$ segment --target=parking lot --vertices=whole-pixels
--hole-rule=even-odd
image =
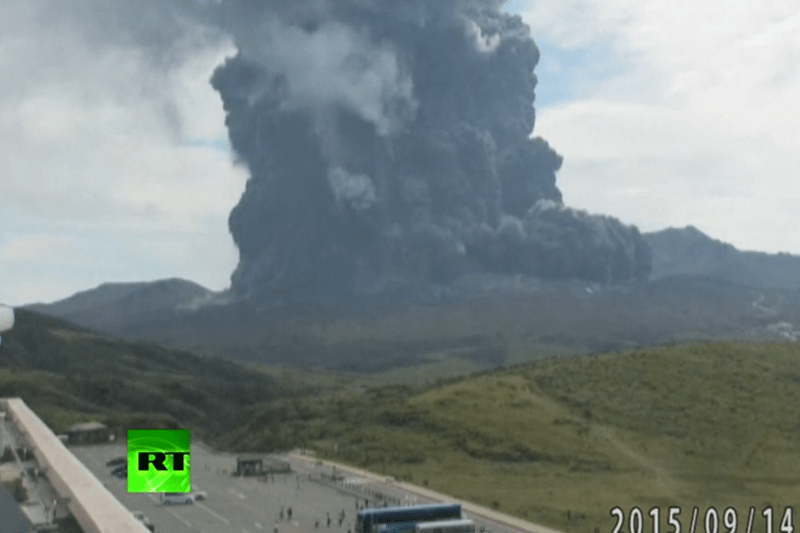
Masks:
[[[156,494],[127,493],[127,481],[111,475],[111,468],[106,466],[106,461],[126,454],[125,445],[109,445],[74,446],[70,449],[128,509],[143,511],[155,526],[156,532],[255,533],[266,531],[323,531],[334,533],[352,531],[356,510],[356,497],[308,480],[312,469],[302,468],[289,474],[276,474],[269,477],[269,481],[259,481],[255,478],[230,476],[236,465],[235,455],[212,452],[201,445],[192,445],[192,484],[207,493],[207,497],[191,505],[162,506]],[[338,517],[343,510],[345,517],[340,528]],[[288,508],[292,507],[292,519],[288,519]],[[280,512],[283,506],[285,515],[281,521]],[[331,519],[330,527],[327,522],[329,514]]]
[[[454,500],[430,497],[423,489],[412,490],[404,484],[397,483],[380,476],[340,466],[339,470],[300,454],[290,454],[279,458],[290,463],[292,472],[288,474],[275,474],[260,478],[231,476],[236,467],[236,455],[213,451],[201,444],[193,443],[191,449],[191,467],[192,485],[206,493],[206,497],[190,505],[162,505],[157,494],[127,493],[127,479],[113,476],[107,462],[126,453],[125,444],[71,446],[71,450],[96,476],[120,502],[132,511],[143,511],[155,527],[156,533],[226,533],[297,532],[352,533],[358,508],[367,505],[374,506],[386,501],[393,506]],[[498,533],[518,533],[522,531],[538,531],[542,533],[556,533],[544,528],[512,527],[502,515],[485,510],[479,513],[474,506],[465,506],[465,515],[474,520],[478,529]],[[339,525],[339,516],[343,512],[345,517]],[[288,515],[290,507],[292,511],[291,520]]]

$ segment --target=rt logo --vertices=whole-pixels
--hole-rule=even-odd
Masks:
[[[190,469],[190,430],[181,429],[175,430],[157,429],[155,430],[128,430],[127,440],[128,472],[128,492],[191,492]]]

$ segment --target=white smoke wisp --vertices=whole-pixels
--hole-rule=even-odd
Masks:
[[[497,233],[505,238],[510,242],[517,245],[520,245],[525,242],[528,237],[528,233],[522,221],[519,219],[511,215],[503,215],[501,218]]]
[[[498,33],[490,34],[486,34],[478,25],[474,20],[467,20],[466,23],[467,32],[474,38],[476,47],[480,52],[489,54],[495,51],[501,42],[501,37]]]
[[[369,176],[362,174],[352,174],[348,172],[340,167],[335,167],[328,173],[328,179],[335,196],[336,200],[338,206],[346,205],[358,211],[366,210],[372,207],[375,203],[377,199],[374,185]]]
[[[354,29],[336,21],[326,21],[311,33],[297,26],[288,26],[277,20],[268,20],[262,25],[260,34],[236,42],[242,56],[262,66],[265,70],[284,77],[288,94],[283,104],[286,111],[304,109],[319,113],[337,107],[350,111],[374,126],[378,135],[386,136],[402,128],[404,121],[413,115],[416,105],[411,77],[401,69],[396,54],[390,46],[374,42]]]
[[[546,211],[559,211],[566,208],[560,203],[550,199],[540,199],[527,211],[526,217],[530,218],[531,217],[536,216]]]

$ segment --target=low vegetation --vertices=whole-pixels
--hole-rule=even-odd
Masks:
[[[198,356],[184,351],[170,350],[150,344],[123,341],[95,333],[59,320],[19,309],[14,329],[4,335],[0,353],[0,397],[22,397],[54,431],[61,432],[74,423],[89,420],[101,420],[120,432],[130,427],[189,427],[205,438],[247,422],[240,417],[247,406],[310,393],[299,384],[225,360]]]
[[[800,346],[789,344],[704,343],[549,361],[449,381],[421,392],[404,387],[374,389],[361,396],[330,400],[303,400],[287,412],[254,411],[254,424],[237,432],[234,439],[256,449],[289,446],[301,440],[322,456],[377,471],[564,531],[612,530],[614,523],[609,510],[618,505],[628,513],[635,505],[645,512],[658,505],[665,515],[670,506],[682,506],[684,526],[688,527],[692,507],[738,508],[741,521],[751,505],[760,510],[772,505],[781,514],[800,490],[800,424],[794,412],[800,401]]]

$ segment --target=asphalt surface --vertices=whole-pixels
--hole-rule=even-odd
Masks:
[[[127,480],[112,476],[105,465],[108,460],[125,454],[125,445],[100,445],[96,446],[74,446],[70,449],[127,508],[144,512],[155,526],[156,532],[187,533],[254,533],[266,531],[295,532],[323,531],[333,533],[352,531],[356,511],[354,497],[337,492],[294,473],[274,476],[274,482],[259,481],[254,478],[230,476],[236,465],[235,455],[211,452],[201,445],[192,445],[192,484],[207,492],[207,498],[192,505],[161,505],[156,494],[127,493]],[[347,517],[340,528],[338,525],[338,515],[344,509]],[[327,526],[327,512],[331,514],[331,527]],[[291,521],[287,518],[289,506],[293,511]],[[284,519],[280,519],[280,507],[284,507]]]
[[[236,467],[236,455],[211,451],[201,444],[191,444],[192,484],[207,493],[207,498],[192,505],[161,505],[156,494],[127,493],[127,480],[112,476],[105,462],[126,454],[125,444],[71,446],[71,450],[128,509],[143,511],[155,526],[156,533],[258,533],[266,532],[353,533],[356,514],[359,507],[377,505],[379,495],[388,500],[391,505],[435,502],[430,493],[412,491],[383,477],[351,469],[334,471],[332,466],[294,454],[278,457],[291,464],[292,473],[268,476],[266,481],[250,477],[235,477],[230,474]],[[477,526],[493,533],[517,533],[524,530],[472,514],[465,508],[465,513]],[[345,517],[340,527],[339,517],[343,510]],[[288,516],[290,506],[292,510],[291,521]],[[338,481],[330,480],[333,473]]]

